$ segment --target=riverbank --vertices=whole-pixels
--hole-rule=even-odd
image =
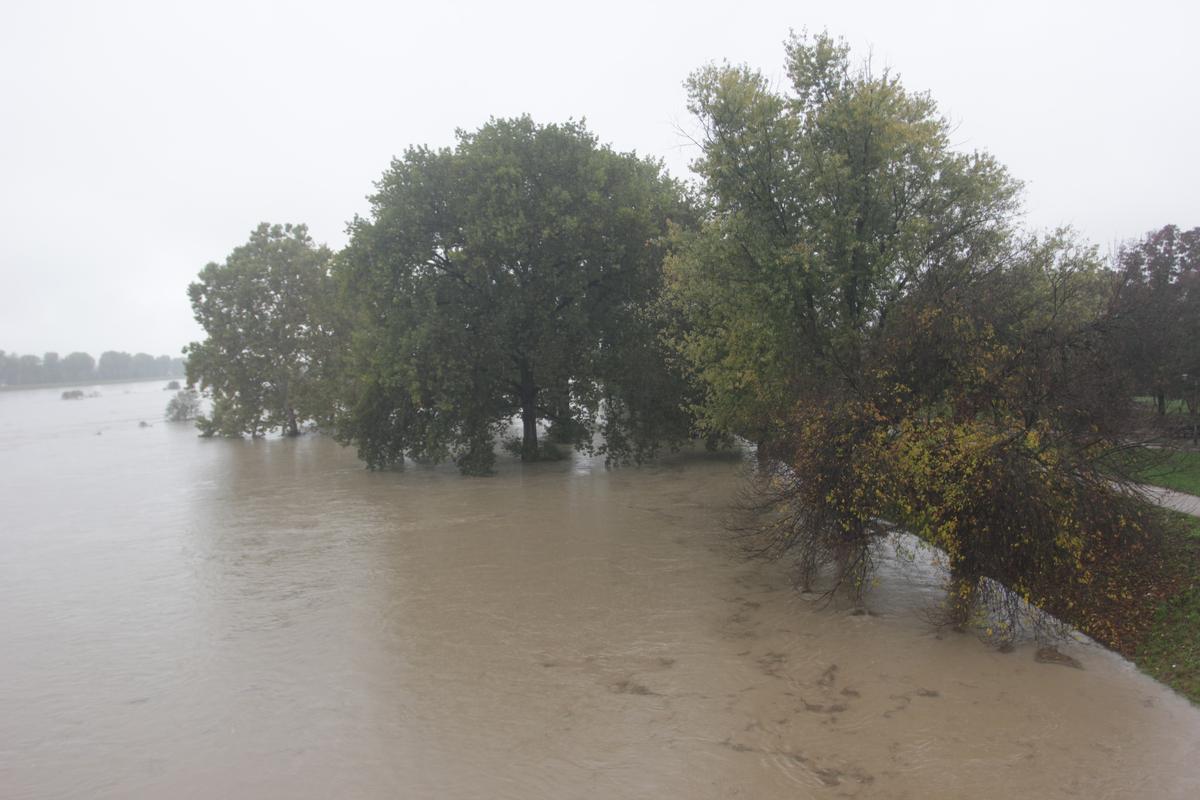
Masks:
[[[1140,668],[1200,705],[1200,496],[1200,451],[1180,450],[1151,459],[1138,472],[1139,478],[1158,488],[1155,492],[1155,501],[1172,510],[1172,524],[1164,536],[1164,560],[1168,573],[1166,578],[1174,590],[1158,604],[1153,622],[1133,659]]]
[[[1103,602],[1105,624],[1118,634],[1112,638],[1092,635],[1101,643],[1131,660],[1138,668],[1189,698],[1193,703],[1200,704],[1200,495],[1200,451],[1139,447],[1123,452],[1113,468],[1128,479],[1142,482],[1146,497],[1163,508],[1162,540],[1158,553],[1151,560],[1131,565],[1124,592]]]
[[[1134,475],[1143,482],[1192,495],[1200,495],[1200,451],[1188,450],[1164,451],[1146,450],[1139,456],[1143,461],[1134,468]]]
[[[1172,512],[1170,525],[1164,535],[1163,548],[1163,596],[1159,598],[1141,644],[1131,657],[1139,668],[1187,697],[1195,703],[1200,704],[1200,518]]]

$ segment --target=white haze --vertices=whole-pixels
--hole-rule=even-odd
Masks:
[[[344,244],[346,220],[366,210],[365,198],[391,158],[412,144],[450,145],[455,127],[476,128],[490,117],[530,113],[541,123],[584,117],[603,142],[663,158],[673,174],[684,175],[694,154],[682,80],[708,60],[748,61],[782,84],[782,42],[790,28],[827,29],[901,74],[908,88],[929,90],[954,124],[957,147],[989,150],[1026,183],[1027,224],[1040,229],[1068,223],[1102,248],[1168,223],[1200,225],[1195,36],[1198,13],[1187,3],[864,2],[714,3],[479,3],[7,2],[0,10],[0,348],[13,352],[129,350],[172,354],[200,333],[190,316],[185,288],[205,262],[222,259],[260,221],[307,222],[315,238],[337,248]]]

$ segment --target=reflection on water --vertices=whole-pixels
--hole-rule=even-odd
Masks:
[[[525,468],[506,461],[495,479],[462,479],[451,468],[370,474],[348,452],[322,437],[256,442],[200,441],[189,427],[156,422],[169,396],[158,383],[100,387],[103,397],[64,403],[56,390],[0,393],[0,796],[17,798],[238,797],[782,798],[811,797],[1200,797],[1200,712],[1104,650],[1072,646],[1086,671],[1034,663],[1029,647],[1004,656],[965,636],[934,637],[917,613],[930,597],[929,577],[891,566],[872,598],[873,617],[820,607],[792,590],[782,565],[743,562],[732,551],[719,523],[737,483],[735,462],[681,456],[650,468],[609,471],[586,459]]]

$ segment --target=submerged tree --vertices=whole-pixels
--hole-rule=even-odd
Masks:
[[[539,423],[548,421],[557,440],[588,449],[597,430],[605,435],[604,450],[614,459],[639,458],[688,432],[688,419],[679,408],[683,382],[666,367],[666,353],[649,312],[659,292],[667,222],[688,216],[680,187],[664,175],[660,164],[606,148],[580,123],[541,126],[526,117],[492,121],[474,133],[460,132],[454,149],[411,148],[386,171],[372,200],[372,218],[354,220],[351,241],[337,268],[354,336],[341,433],[372,467],[412,458],[434,460],[452,456],[466,473],[486,473],[493,463],[493,441],[515,414],[521,418],[520,454],[525,461],[540,457]]]
[[[765,479],[759,501],[766,521],[752,524],[767,552],[795,555],[806,578],[833,564],[838,583],[863,590],[875,543],[895,523],[941,549],[951,574],[959,620],[977,599],[1015,598],[1061,611],[1086,627],[1104,616],[1080,610],[1099,598],[1127,592],[1132,560],[1146,550],[1146,518],[1137,501],[1116,491],[1098,461],[1120,435],[1127,384],[1112,362],[1113,344],[1105,315],[1110,285],[1092,251],[1075,246],[1068,235],[1022,239],[1012,227],[1019,187],[988,155],[951,150],[947,125],[928,96],[907,91],[895,76],[852,67],[846,45],[824,36],[792,38],[787,49],[791,92],[778,95],[757,72],[714,66],[695,74],[688,86],[706,135],[698,167],[712,211],[699,233],[680,236],[670,267],[673,303],[688,323],[674,339],[706,388],[701,410],[705,424],[759,441]]]
[[[248,242],[236,248],[223,263],[209,263],[188,290],[195,317],[207,334],[207,339],[186,346],[188,383],[212,395],[212,414],[197,421],[205,435],[259,436],[276,429],[297,436],[301,421],[318,412],[312,393],[313,364],[328,334],[311,312],[315,301],[327,290],[330,250],[314,244],[304,225],[270,225],[263,222],[252,233]]]
[[[165,413],[166,421],[177,422],[190,421],[195,419],[200,415],[201,407],[201,399],[199,393],[194,389],[188,389],[178,390],[168,402]]]

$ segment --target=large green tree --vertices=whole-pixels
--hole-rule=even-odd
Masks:
[[[1168,398],[1182,398],[1187,402],[1192,413],[1197,414],[1197,397],[1200,384],[1200,228],[1182,230],[1174,225],[1168,225],[1120,248],[1117,259],[1121,282],[1116,304],[1124,324],[1121,348],[1126,361],[1137,378],[1140,390],[1153,395],[1159,415],[1165,414]]]
[[[301,422],[320,413],[320,403],[313,388],[316,367],[330,334],[312,310],[327,291],[331,253],[326,247],[315,245],[304,225],[271,225],[263,222],[252,232],[247,243],[234,249],[223,263],[209,263],[188,290],[196,321],[205,329],[207,339],[186,346],[188,386],[198,385],[213,397],[212,413],[198,422],[205,435],[258,436],[280,428],[289,435],[298,435]]]
[[[946,276],[995,259],[1005,241],[1019,186],[987,154],[952,151],[948,127],[928,95],[907,91],[896,76],[853,67],[845,43],[822,36],[793,36],[786,46],[790,92],[778,93],[764,75],[744,67],[710,66],[695,73],[688,82],[690,105],[703,127],[702,155],[693,166],[703,178],[711,214],[699,233],[682,236],[671,266],[679,302],[693,324],[678,340],[708,388],[703,417],[710,424],[764,442],[782,425],[797,394],[832,382],[850,388],[861,380],[861,350],[915,281],[934,272]]]
[[[369,219],[354,220],[351,241],[337,267],[354,340],[340,429],[372,467],[411,457],[429,460],[453,457],[465,472],[484,473],[492,469],[494,440],[516,415],[521,419],[520,453],[525,461],[540,457],[539,423],[549,422],[555,438],[586,450],[601,433],[601,448],[615,459],[639,458],[687,432],[688,419],[679,409],[683,383],[668,367],[651,312],[659,290],[668,222],[688,215],[681,187],[665,175],[659,163],[602,147],[581,122],[542,126],[525,117],[492,121],[474,133],[460,132],[454,149],[411,148],[380,179]]]
[[[862,589],[875,547],[891,521],[939,548],[954,580],[954,616],[958,621],[981,595],[1013,615],[1030,604],[1053,610],[1111,642],[1112,632],[1096,628],[1108,615],[1091,613],[1103,598],[1129,596],[1135,555],[1145,552],[1144,508],[1116,490],[1098,462],[1120,439],[1126,384],[1112,362],[1111,320],[1105,318],[1111,278],[1098,270],[1094,250],[1073,244],[1070,236],[1024,237],[1013,226],[1019,185],[987,154],[956,152],[950,145],[949,128],[929,96],[907,90],[895,76],[852,65],[845,44],[824,35],[793,37],[787,46],[790,91],[779,93],[756,71],[728,66],[704,68],[689,81],[692,106],[704,128],[703,152],[695,167],[704,179],[709,213],[699,232],[682,234],[669,265],[674,306],[685,323],[673,339],[705,387],[702,417],[707,425],[759,441],[764,473],[763,517],[756,518],[766,549],[793,554],[806,578],[834,563],[839,579]]]

